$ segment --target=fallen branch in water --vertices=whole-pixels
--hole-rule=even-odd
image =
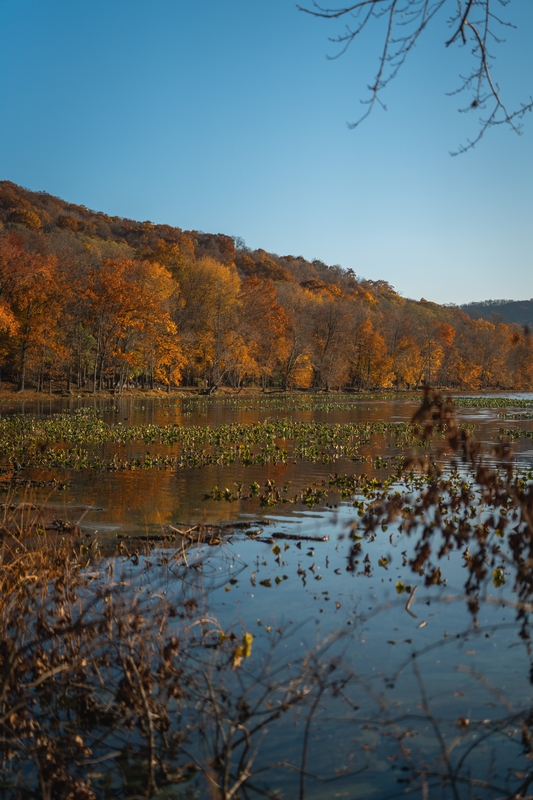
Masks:
[[[319,537],[307,535],[301,535],[289,534],[281,532],[275,532],[271,534],[273,539],[278,539],[298,541],[305,541],[324,542],[329,541],[329,536],[323,536]]]

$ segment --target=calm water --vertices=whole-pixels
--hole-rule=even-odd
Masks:
[[[280,553],[270,541],[256,541],[236,532],[220,547],[202,548],[210,604],[223,628],[231,626],[254,633],[255,658],[270,658],[274,641],[275,662],[283,668],[325,642],[354,677],[339,696],[318,703],[310,729],[305,798],[355,797],[382,798],[402,795],[410,786],[404,782],[408,767],[425,776],[414,796],[447,797],[495,797],[527,776],[531,761],[524,757],[520,728],[512,716],[532,706],[529,642],[520,637],[510,584],[497,588],[489,582],[476,627],[465,603],[462,553],[452,553],[442,562],[443,585],[426,588],[406,563],[414,546],[395,526],[364,542],[355,571],[348,571],[346,530],[357,514],[352,505],[331,494],[327,501],[337,507],[289,505],[261,509],[258,500],[227,502],[202,499],[211,489],[274,480],[278,487],[290,481],[290,496],[337,473],[375,472],[373,461],[377,455],[392,456],[398,451],[387,441],[377,438],[361,449],[368,460],[363,463],[340,459],[334,464],[311,463],[289,457],[288,463],[262,467],[212,466],[195,469],[65,473],[59,470],[53,475],[71,481],[67,490],[51,497],[45,489],[35,498],[61,508],[62,516],[82,517],[82,528],[89,533],[154,534],[170,525],[255,520],[263,527],[263,540],[275,533],[330,538],[324,542],[276,540]],[[337,410],[283,409],[271,399],[184,401],[169,399],[82,401],[97,408],[106,421],[126,425],[150,423],[217,426],[228,422],[250,423],[269,417],[289,417],[300,421],[349,422],[409,420],[417,404],[412,400],[356,400]],[[262,743],[256,764],[298,761],[306,719],[293,714]],[[459,419],[477,426],[476,435],[488,443],[502,427],[532,428],[532,420],[504,420],[500,416],[506,409],[461,409]],[[287,798],[299,796],[299,776],[289,769],[282,768],[257,780],[257,785]],[[76,401],[24,404],[24,413],[46,415],[78,407]],[[163,447],[132,443],[118,448],[124,457],[172,450]],[[455,769],[470,775],[478,784],[442,785],[442,773]],[[517,458],[525,465],[533,465],[532,439],[516,443]],[[409,591],[397,594],[397,581],[417,590],[409,612],[406,608]],[[144,558],[137,567],[128,565],[133,579],[143,585]],[[21,406],[3,406],[2,413],[21,413]],[[533,394],[509,396],[509,411],[513,410],[513,396],[531,400]],[[497,734],[491,724],[500,718],[506,720]],[[103,455],[114,452],[108,444],[99,450]],[[364,557],[371,565],[365,574]]]
[[[375,436],[369,445],[362,447],[361,452],[369,461],[360,464],[343,458],[332,464],[316,464],[290,458],[287,464],[277,464],[264,467],[210,466],[195,469],[130,471],[102,474],[89,471],[80,474],[63,472],[31,474],[36,477],[58,477],[71,483],[69,490],[49,499],[50,504],[66,508],[82,508],[84,528],[102,533],[117,531],[135,534],[160,532],[163,525],[177,523],[214,523],[266,516],[275,520],[289,514],[292,521],[302,516],[302,508],[282,506],[264,511],[257,503],[243,502],[223,503],[203,500],[204,495],[216,486],[234,489],[236,481],[248,485],[256,481],[262,486],[268,478],[274,480],[278,486],[290,481],[290,495],[313,483],[326,479],[333,473],[351,473],[382,474],[373,470],[372,461],[377,455],[390,456],[400,452]],[[82,407],[96,408],[106,422],[127,426],[147,424],[168,425],[172,424],[217,426],[225,423],[236,422],[247,424],[273,417],[332,423],[359,422],[397,422],[409,420],[417,406],[414,400],[355,400],[346,402],[346,410],[280,410],[275,405],[285,401],[276,395],[265,398],[191,399],[178,400],[126,398],[109,400],[59,400],[5,404],[0,410],[4,414],[22,413],[46,416]],[[531,427],[531,421],[504,420],[499,416],[506,409],[482,409],[460,408],[457,415],[460,420],[477,426],[476,436],[486,443],[495,437],[500,427]],[[122,457],[141,457],[148,452],[152,454],[177,452],[171,448],[132,443],[125,445],[105,445],[93,448],[98,454],[111,457],[117,450]],[[533,452],[531,440],[522,440],[514,445],[519,460],[529,461]],[[322,524],[331,525],[331,514],[321,515]],[[508,397],[533,398],[533,394],[517,393]],[[46,499],[47,493],[40,493],[39,500]],[[302,522],[309,518],[304,510]]]

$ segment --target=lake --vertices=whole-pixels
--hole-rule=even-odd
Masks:
[[[177,589],[161,567],[183,545],[180,533],[212,525],[226,525],[217,547],[208,541],[187,545],[187,566],[196,563],[194,586],[221,631],[253,634],[253,651],[231,670],[232,691],[241,691],[258,718],[273,717],[254,732],[248,776],[227,797],[386,798],[411,793],[414,797],[526,797],[533,778],[532,654],[519,593],[504,534],[485,560],[490,567],[480,589],[470,594],[465,584],[475,548],[470,544],[441,553],[438,576],[429,584],[424,569],[414,568],[419,537],[401,527],[402,517],[369,531],[360,525],[379,493],[386,490],[414,503],[425,487],[416,477],[404,483],[395,478],[402,455],[424,451],[407,424],[420,403],[416,396],[284,395],[72,399],[2,404],[4,423],[23,413],[36,426],[20,434],[16,497],[48,505],[60,518],[79,522],[86,542],[102,541],[106,566],[112,559],[134,592],[169,596]],[[526,491],[531,485],[533,392],[458,398],[457,420],[489,447],[498,442],[499,433],[511,440]],[[453,474],[448,492],[460,494],[471,479],[468,467],[459,462],[453,469],[437,438],[432,457],[440,468]],[[84,456],[50,427],[57,416],[84,420],[88,440],[76,442]],[[161,792],[164,797],[211,797],[203,776],[192,771],[190,778]],[[187,749],[194,758],[209,758],[191,704],[179,713],[190,720]],[[490,516],[479,496],[471,504],[470,517],[485,525]],[[40,463],[33,461],[32,437],[47,437]],[[283,704],[292,682],[309,701]],[[62,452],[73,463],[90,465],[79,469],[57,466]],[[463,510],[449,512],[450,525],[459,524]],[[49,486],[54,478],[68,485],[56,493]],[[487,468],[498,468],[497,456],[486,456]],[[5,491],[15,491],[6,470]],[[217,726],[230,711],[218,709]],[[231,770],[244,773],[237,760]],[[37,484],[25,489],[25,479]]]

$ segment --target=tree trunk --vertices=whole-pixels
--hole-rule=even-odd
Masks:
[[[19,391],[25,391],[26,362],[27,348],[25,340],[23,340],[21,356],[21,368],[19,384]]]

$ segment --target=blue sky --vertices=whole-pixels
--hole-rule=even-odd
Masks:
[[[384,97],[388,111],[377,110],[354,132],[345,125],[360,114],[359,100],[375,71],[380,42],[374,33],[337,61],[325,59],[336,50],[326,39],[342,29],[342,23],[315,19],[299,12],[290,0],[0,0],[0,92],[3,122],[0,128],[0,177],[114,215],[242,237],[250,247],[337,263],[363,277],[388,280],[403,296],[455,303],[494,298],[529,299],[533,294],[533,113],[526,116],[521,138],[504,129],[492,130],[472,152],[453,159],[448,153],[477,132],[476,116],[456,113],[461,101],[447,95],[468,63],[466,50],[445,47],[446,15],[426,35]],[[533,2],[514,0],[503,13],[519,27],[506,32],[507,43],[494,49],[496,76],[511,105],[533,94]]]

